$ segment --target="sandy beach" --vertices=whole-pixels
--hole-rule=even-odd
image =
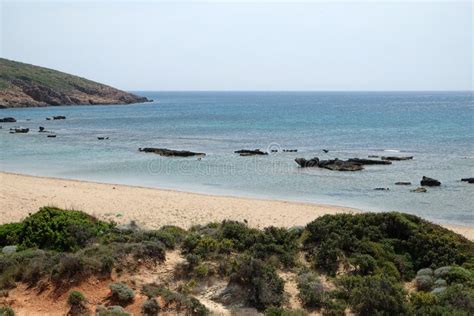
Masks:
[[[5,223],[18,221],[35,212],[42,206],[55,206],[63,208],[81,210],[105,220],[112,220],[120,224],[128,223],[132,220],[136,221],[141,227],[150,228],[157,228],[163,225],[174,225],[186,228],[198,224],[204,224],[214,221],[221,221],[225,219],[242,221],[246,220],[250,226],[260,228],[270,226],[290,227],[297,225],[304,225],[318,217],[326,214],[347,213],[356,213],[362,211],[351,208],[327,205],[234,197],[209,195],[122,185],[118,185],[24,175],[0,172],[0,222]],[[474,227],[450,225],[441,225],[474,240]]]

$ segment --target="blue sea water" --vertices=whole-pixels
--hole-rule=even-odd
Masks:
[[[472,92],[136,92],[156,101],[150,103],[127,105],[54,107],[0,110],[0,117],[14,116],[18,123],[0,123],[0,170],[20,173],[183,190],[204,193],[291,200],[349,206],[371,211],[396,210],[415,214],[439,222],[474,226],[474,185],[459,181],[465,177],[474,177],[474,108]],[[361,172],[338,172],[315,168],[300,169],[293,160],[297,157],[344,158],[354,157],[367,158],[370,155],[414,155],[413,160],[395,162],[388,166],[368,166]],[[194,158],[168,158],[138,152],[138,147],[161,147],[206,152],[207,156],[201,160]],[[428,193],[412,193],[423,175],[439,179],[443,185],[438,188],[428,188]],[[243,148],[278,149],[278,153],[257,157],[241,157],[232,152]],[[8,128],[18,125],[31,128],[32,132],[25,134],[8,134]],[[47,138],[45,134],[37,132],[39,125],[57,134],[57,138]],[[45,121],[45,117],[65,114],[66,120]],[[412,186],[395,186],[396,181],[411,181]],[[298,149],[298,153],[283,153],[281,149]],[[388,187],[390,191],[375,191],[375,187]],[[109,136],[109,140],[98,140],[96,136]]]

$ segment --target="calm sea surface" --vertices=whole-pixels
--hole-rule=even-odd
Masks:
[[[12,116],[18,119],[18,123],[0,123],[0,170],[21,173],[184,190],[196,192],[324,203],[356,207],[372,211],[396,210],[416,214],[435,221],[474,226],[474,185],[461,182],[461,178],[474,176],[474,106],[471,92],[245,92],[137,92],[156,101],[151,103],[128,105],[55,107],[0,110],[0,117]],[[414,160],[396,162],[386,166],[368,166],[361,172],[338,172],[315,168],[299,169],[294,161],[296,157],[344,158],[355,157],[367,158],[368,155],[414,155]],[[161,147],[206,152],[207,156],[201,160],[194,158],[166,158],[138,152],[138,147]],[[412,193],[423,175],[439,179],[443,185],[438,188],[428,188],[428,193]],[[243,148],[278,149],[278,153],[260,157],[241,157],[232,152]],[[28,127],[33,131],[27,134],[9,134],[8,129],[14,126]],[[39,125],[55,132],[58,138],[47,138],[45,134],[37,132]],[[45,121],[47,116],[66,115],[67,120]],[[395,186],[396,181],[411,181],[413,186]],[[298,153],[283,153],[281,149],[298,149]],[[375,191],[375,187],[389,187],[390,191]],[[109,140],[98,140],[97,136],[109,136]]]

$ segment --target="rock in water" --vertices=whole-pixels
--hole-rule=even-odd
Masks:
[[[427,192],[427,189],[422,187],[418,187],[417,189],[413,190],[410,191],[412,192],[419,193],[423,193]]]
[[[58,116],[53,116],[53,120],[62,120],[66,119],[66,116],[62,116],[60,115]]]
[[[15,129],[10,129],[10,131],[13,131],[15,133],[27,133],[29,132],[29,128],[13,128]]]
[[[364,159],[357,158],[351,158],[346,161],[350,162],[359,163],[365,165],[388,165],[393,163],[391,161],[383,160]]]
[[[440,186],[441,184],[441,182],[435,179],[424,176],[420,182],[421,185],[424,186]]]
[[[471,183],[469,184],[473,184],[474,182],[474,178],[462,178],[461,181]]]
[[[299,166],[303,168],[308,167],[318,167],[319,162],[319,158],[316,157],[309,160],[307,160],[304,158],[296,158],[295,161]]]
[[[200,156],[204,156],[207,154],[203,153],[195,152],[179,150],[174,150],[162,148],[139,148],[139,151],[142,152],[149,153],[153,153],[157,154],[161,156],[170,157],[181,157]]]
[[[240,156],[245,156],[262,155],[267,155],[269,154],[258,149],[252,150],[241,149],[243,150],[234,151],[234,153],[240,154]]]
[[[296,158],[295,161],[299,166],[304,168],[307,167],[316,167],[323,168],[336,171],[358,171],[363,169],[362,163],[341,160],[337,159],[329,160],[320,160],[316,157],[309,160],[307,160],[304,158]]]
[[[409,160],[413,159],[413,156],[400,156],[402,157],[396,156],[382,156],[381,158],[382,160],[397,161]]]
[[[0,119],[1,124],[2,123],[12,123],[16,122],[16,119],[12,117],[6,117],[2,119]]]
[[[380,191],[389,191],[390,189],[389,188],[379,187],[377,188],[376,188],[373,190]]]
[[[396,182],[395,185],[411,185],[411,182]]]

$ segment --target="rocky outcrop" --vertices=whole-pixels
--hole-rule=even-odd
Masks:
[[[321,160],[317,157],[311,159],[307,160],[304,158],[296,158],[295,161],[300,167],[316,167],[323,168],[331,170],[340,171],[355,171],[364,170],[363,165],[388,165],[392,163],[389,161],[376,160],[355,158],[351,158],[347,160],[331,159],[333,160]]]
[[[240,155],[241,156],[246,156],[263,155],[267,155],[269,154],[258,149],[252,150],[241,149],[243,150],[234,151],[234,153],[236,153]]]
[[[205,156],[206,154],[204,153],[194,152],[182,150],[174,150],[162,148],[139,148],[140,153],[141,152],[149,153],[153,153],[166,157],[182,157],[201,156]]]
[[[0,108],[33,107],[47,106],[70,105],[113,104],[125,104],[147,102],[148,99],[79,77],[53,70],[0,58]]]
[[[435,179],[424,176],[423,176],[421,181],[420,182],[421,185],[424,186],[440,186],[441,184],[441,182]]]
[[[310,167],[317,167],[331,170],[336,171],[356,171],[363,170],[363,165],[360,163],[353,162],[336,159],[330,160],[320,160],[316,157],[309,160],[307,160],[304,158],[296,158],[295,161],[299,166],[303,168]]]
[[[395,161],[412,160],[413,158],[413,156],[382,156],[381,158],[382,160]]]
[[[0,123],[12,123],[16,122],[16,119],[12,117],[6,117],[2,119],[0,119]]]
[[[11,128],[10,131],[10,133],[27,133],[29,132],[29,128]]]
[[[389,165],[393,163],[391,161],[383,160],[364,159],[357,158],[351,158],[347,160],[350,162],[359,163],[363,165]]]

